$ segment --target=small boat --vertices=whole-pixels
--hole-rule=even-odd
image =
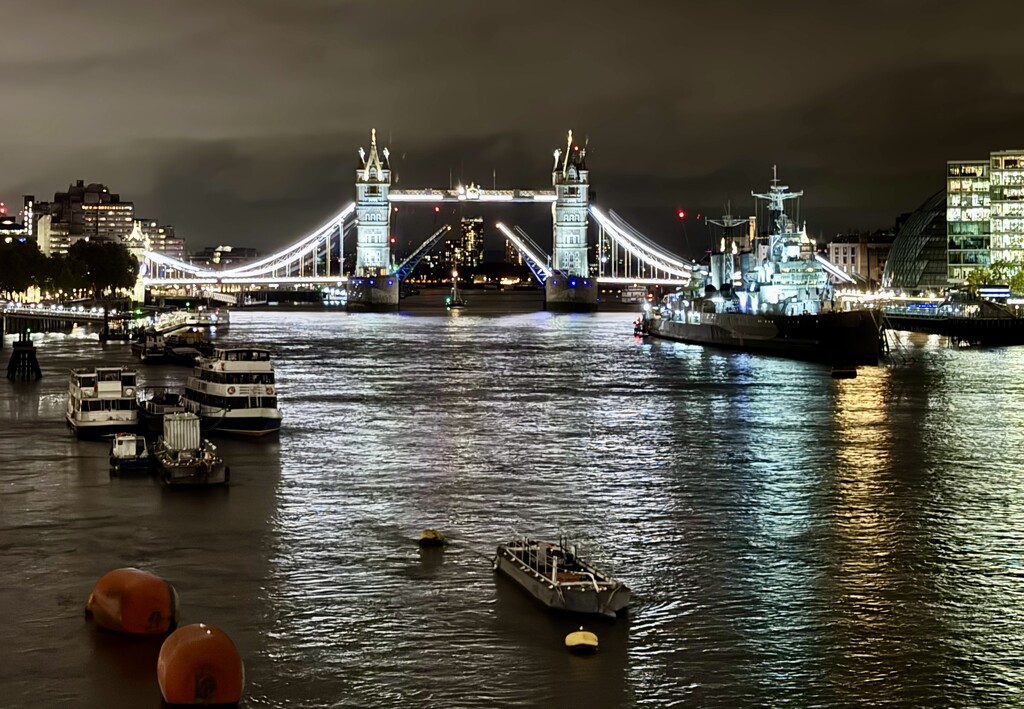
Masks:
[[[453,272],[452,279],[452,287],[450,295],[446,299],[446,306],[450,309],[458,309],[465,307],[466,303],[458,286],[457,272]]]
[[[230,473],[222,458],[217,454],[216,447],[207,440],[200,438],[200,420],[197,415],[187,412],[166,414],[163,420],[164,427],[162,436],[158,440],[155,450],[155,461],[161,480],[169,486],[190,485],[209,485],[226,484],[229,480]]]
[[[165,387],[147,387],[139,403],[139,418],[143,433],[155,436],[162,434],[164,415],[172,413],[181,413],[185,411],[184,397],[179,393]]]
[[[136,398],[136,372],[120,367],[100,367],[92,369],[72,369],[70,373],[65,420],[78,438],[89,438],[108,437],[120,432],[130,432],[136,428],[138,421]]]
[[[116,433],[112,441],[109,459],[112,472],[117,474],[136,473],[148,473],[151,465],[151,454],[144,435],[132,433]]]
[[[578,557],[575,545],[570,545],[564,540],[554,543],[523,538],[498,546],[494,564],[495,570],[509,577],[547,607],[576,613],[597,614],[613,617],[628,606],[632,592],[625,584],[600,571]]]
[[[158,364],[164,361],[166,354],[166,347],[164,335],[155,329],[151,327],[140,332],[137,339],[131,345],[132,353],[143,362],[149,364]]]

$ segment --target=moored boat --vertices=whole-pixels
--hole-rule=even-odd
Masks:
[[[453,270],[452,277],[452,286],[450,294],[445,300],[446,306],[450,309],[459,309],[465,307],[466,303],[458,286],[458,273]]]
[[[132,353],[142,362],[150,364],[155,364],[162,363],[166,355],[166,347],[164,335],[160,332],[150,327],[139,332],[137,339],[131,343]]]
[[[119,432],[131,432],[137,427],[138,419],[136,400],[136,372],[120,367],[99,367],[95,368],[72,369],[70,373],[65,421],[79,438],[95,438],[111,436]]]
[[[182,413],[186,410],[182,394],[166,387],[146,387],[138,403],[140,423],[143,433],[156,437],[162,433],[164,416],[173,413]]]
[[[772,225],[766,238],[752,240],[746,232],[734,234],[730,231],[749,222],[727,216],[721,221],[708,220],[726,230],[710,259],[710,267],[694,274],[691,285],[665,296],[660,306],[644,309],[649,335],[684,342],[839,364],[876,364],[884,349],[881,314],[876,309],[846,308],[837,300],[831,278],[849,278],[815,254],[815,245],[785,212],[786,202],[801,196],[803,192],[791,192],[775,178],[768,193],[752,195],[767,202]]]
[[[143,435],[134,433],[116,433],[112,441],[109,459],[112,472],[119,474],[140,473],[149,473],[152,460],[148,444]]]
[[[214,485],[227,483],[229,479],[229,471],[224,461],[217,453],[216,447],[207,440],[201,438],[199,417],[188,412],[168,414],[163,419],[163,434],[158,440],[154,454],[157,470],[161,480],[168,485]]]
[[[282,415],[277,403],[275,373],[269,350],[249,347],[245,348],[215,349],[212,357],[198,358],[193,377],[189,377],[184,396],[186,410],[199,415],[203,431],[254,436],[260,436],[276,432],[280,429]]]
[[[570,545],[563,541],[553,543],[524,538],[498,546],[494,564],[495,570],[507,576],[547,607],[576,613],[597,614],[613,617],[629,605],[632,592],[625,584],[579,558],[575,545]]]

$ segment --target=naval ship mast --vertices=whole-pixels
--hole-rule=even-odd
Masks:
[[[757,193],[752,191],[751,195],[768,203],[768,208],[773,227],[769,234],[768,261],[786,261],[790,255],[786,246],[796,246],[799,250],[800,242],[800,234],[795,231],[795,226],[785,213],[785,201],[798,198],[803,195],[803,191],[795,192],[789,192],[788,186],[779,184],[779,180],[777,176],[777,166],[773,164],[773,177],[769,193]],[[799,251],[794,255],[798,257]]]

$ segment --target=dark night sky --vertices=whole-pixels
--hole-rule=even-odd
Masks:
[[[19,205],[24,192],[47,200],[75,179],[103,182],[136,204],[137,214],[173,223],[192,249],[223,242],[269,249],[290,243],[351,199],[356,153],[374,126],[391,149],[401,187],[447,186],[450,173],[490,185],[494,169],[499,187],[547,187],[552,155],[568,128],[589,139],[591,180],[601,205],[617,210],[662,243],[681,250],[675,207],[718,214],[728,198],[739,213],[751,212],[750,189],[765,187],[774,162],[785,182],[806,192],[801,211],[813,234],[887,226],[943,186],[946,159],[984,157],[991,149],[1024,148],[1024,1],[865,0],[857,3],[642,0],[633,2],[405,0],[94,0],[5,0],[0,7],[2,84],[0,126],[0,199]],[[543,223],[543,215],[523,215],[517,221]]]

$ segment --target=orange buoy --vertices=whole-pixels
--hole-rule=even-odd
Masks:
[[[151,573],[132,568],[124,568],[110,571],[98,580],[85,604],[86,617],[92,617],[99,626],[117,632],[147,635],[158,635],[168,633],[176,624],[178,600],[176,591],[167,581]]]
[[[200,623],[185,626],[178,629],[165,640],[160,650],[157,667],[157,676],[160,689],[166,703],[173,705],[187,704],[231,704],[241,701],[244,684],[244,665],[238,652],[230,638],[222,631],[212,626]]]

